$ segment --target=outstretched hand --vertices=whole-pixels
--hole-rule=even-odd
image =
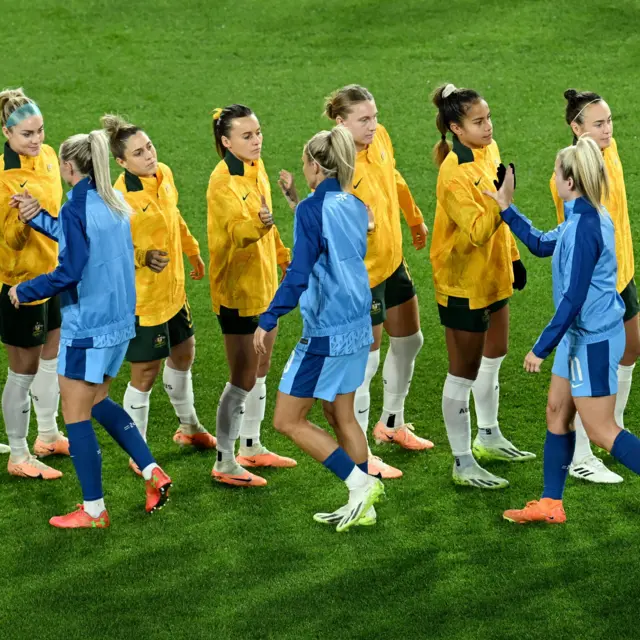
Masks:
[[[279,175],[278,184],[291,209],[294,211],[300,200],[296,189],[294,177],[292,173],[286,170],[281,170]]]
[[[269,209],[264,195],[261,195],[261,208],[258,213],[260,219],[264,226],[269,228],[269,227],[273,226],[274,222],[272,213]]]
[[[512,162],[507,169],[502,164],[498,167],[497,178],[494,182],[497,192],[484,191],[484,195],[494,200],[499,206],[501,211],[508,209],[512,202],[516,184],[515,173],[515,167]]]

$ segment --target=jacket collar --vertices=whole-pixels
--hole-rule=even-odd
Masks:
[[[333,192],[341,192],[343,191],[338,180],[334,178],[328,177],[318,184],[313,193],[313,197],[324,197],[325,194],[330,191]]]

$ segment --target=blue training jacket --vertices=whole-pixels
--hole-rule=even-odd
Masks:
[[[566,334],[575,345],[594,343],[608,339],[623,329],[624,302],[616,290],[617,266],[615,247],[614,225],[607,211],[601,213],[582,197],[564,204],[565,221],[554,230],[544,233],[534,228],[531,222],[516,209],[513,205],[501,213],[504,221],[533,254],[539,257],[553,256],[552,261],[553,293],[556,310],[554,317],[541,334],[532,351],[537,357],[546,358]]]
[[[370,311],[372,302],[367,271],[364,262],[367,246],[368,215],[365,205],[354,196],[343,191],[335,178],[327,178],[320,183],[314,192],[298,204],[295,215],[293,259],[267,311],[260,316],[259,326],[268,332],[276,327],[278,318],[296,307],[299,301],[303,320],[303,337],[298,345],[298,349],[316,354],[335,356],[355,353],[373,342]]]
[[[133,247],[129,219],[112,211],[97,193],[94,182],[88,177],[73,186],[57,220],[43,210],[30,224],[36,230],[57,241],[59,245],[59,263],[55,270],[18,285],[17,294],[20,302],[32,302],[60,294],[62,320],[60,344],[84,348],[102,348],[116,345],[135,337],[135,271]]]

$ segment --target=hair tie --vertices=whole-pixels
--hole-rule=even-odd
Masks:
[[[442,98],[448,98],[451,94],[457,90],[457,89],[454,84],[448,83],[445,87],[442,92]]]
[[[224,109],[222,108],[217,108],[213,110],[212,114],[212,118],[215,123],[221,116]]]
[[[444,132],[441,136],[442,141],[445,142],[446,140],[446,135]]]

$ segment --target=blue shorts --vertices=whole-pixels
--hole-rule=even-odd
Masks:
[[[127,352],[129,340],[115,346],[103,348],[83,348],[61,345],[58,358],[58,374],[71,379],[85,381],[98,384],[104,382],[105,376],[116,377]]]
[[[335,401],[335,396],[355,392],[360,385],[364,382],[365,372],[370,347],[366,346],[353,354],[338,356],[325,356],[313,354],[299,349],[294,349],[284,369],[279,388],[280,392],[299,398],[315,398],[331,402]]]
[[[565,336],[557,347],[553,366],[552,373],[558,376],[570,380],[572,397],[597,397],[613,395],[617,393],[618,387],[618,366],[624,352],[626,343],[624,329],[610,339],[599,342],[583,345],[575,345]]]

